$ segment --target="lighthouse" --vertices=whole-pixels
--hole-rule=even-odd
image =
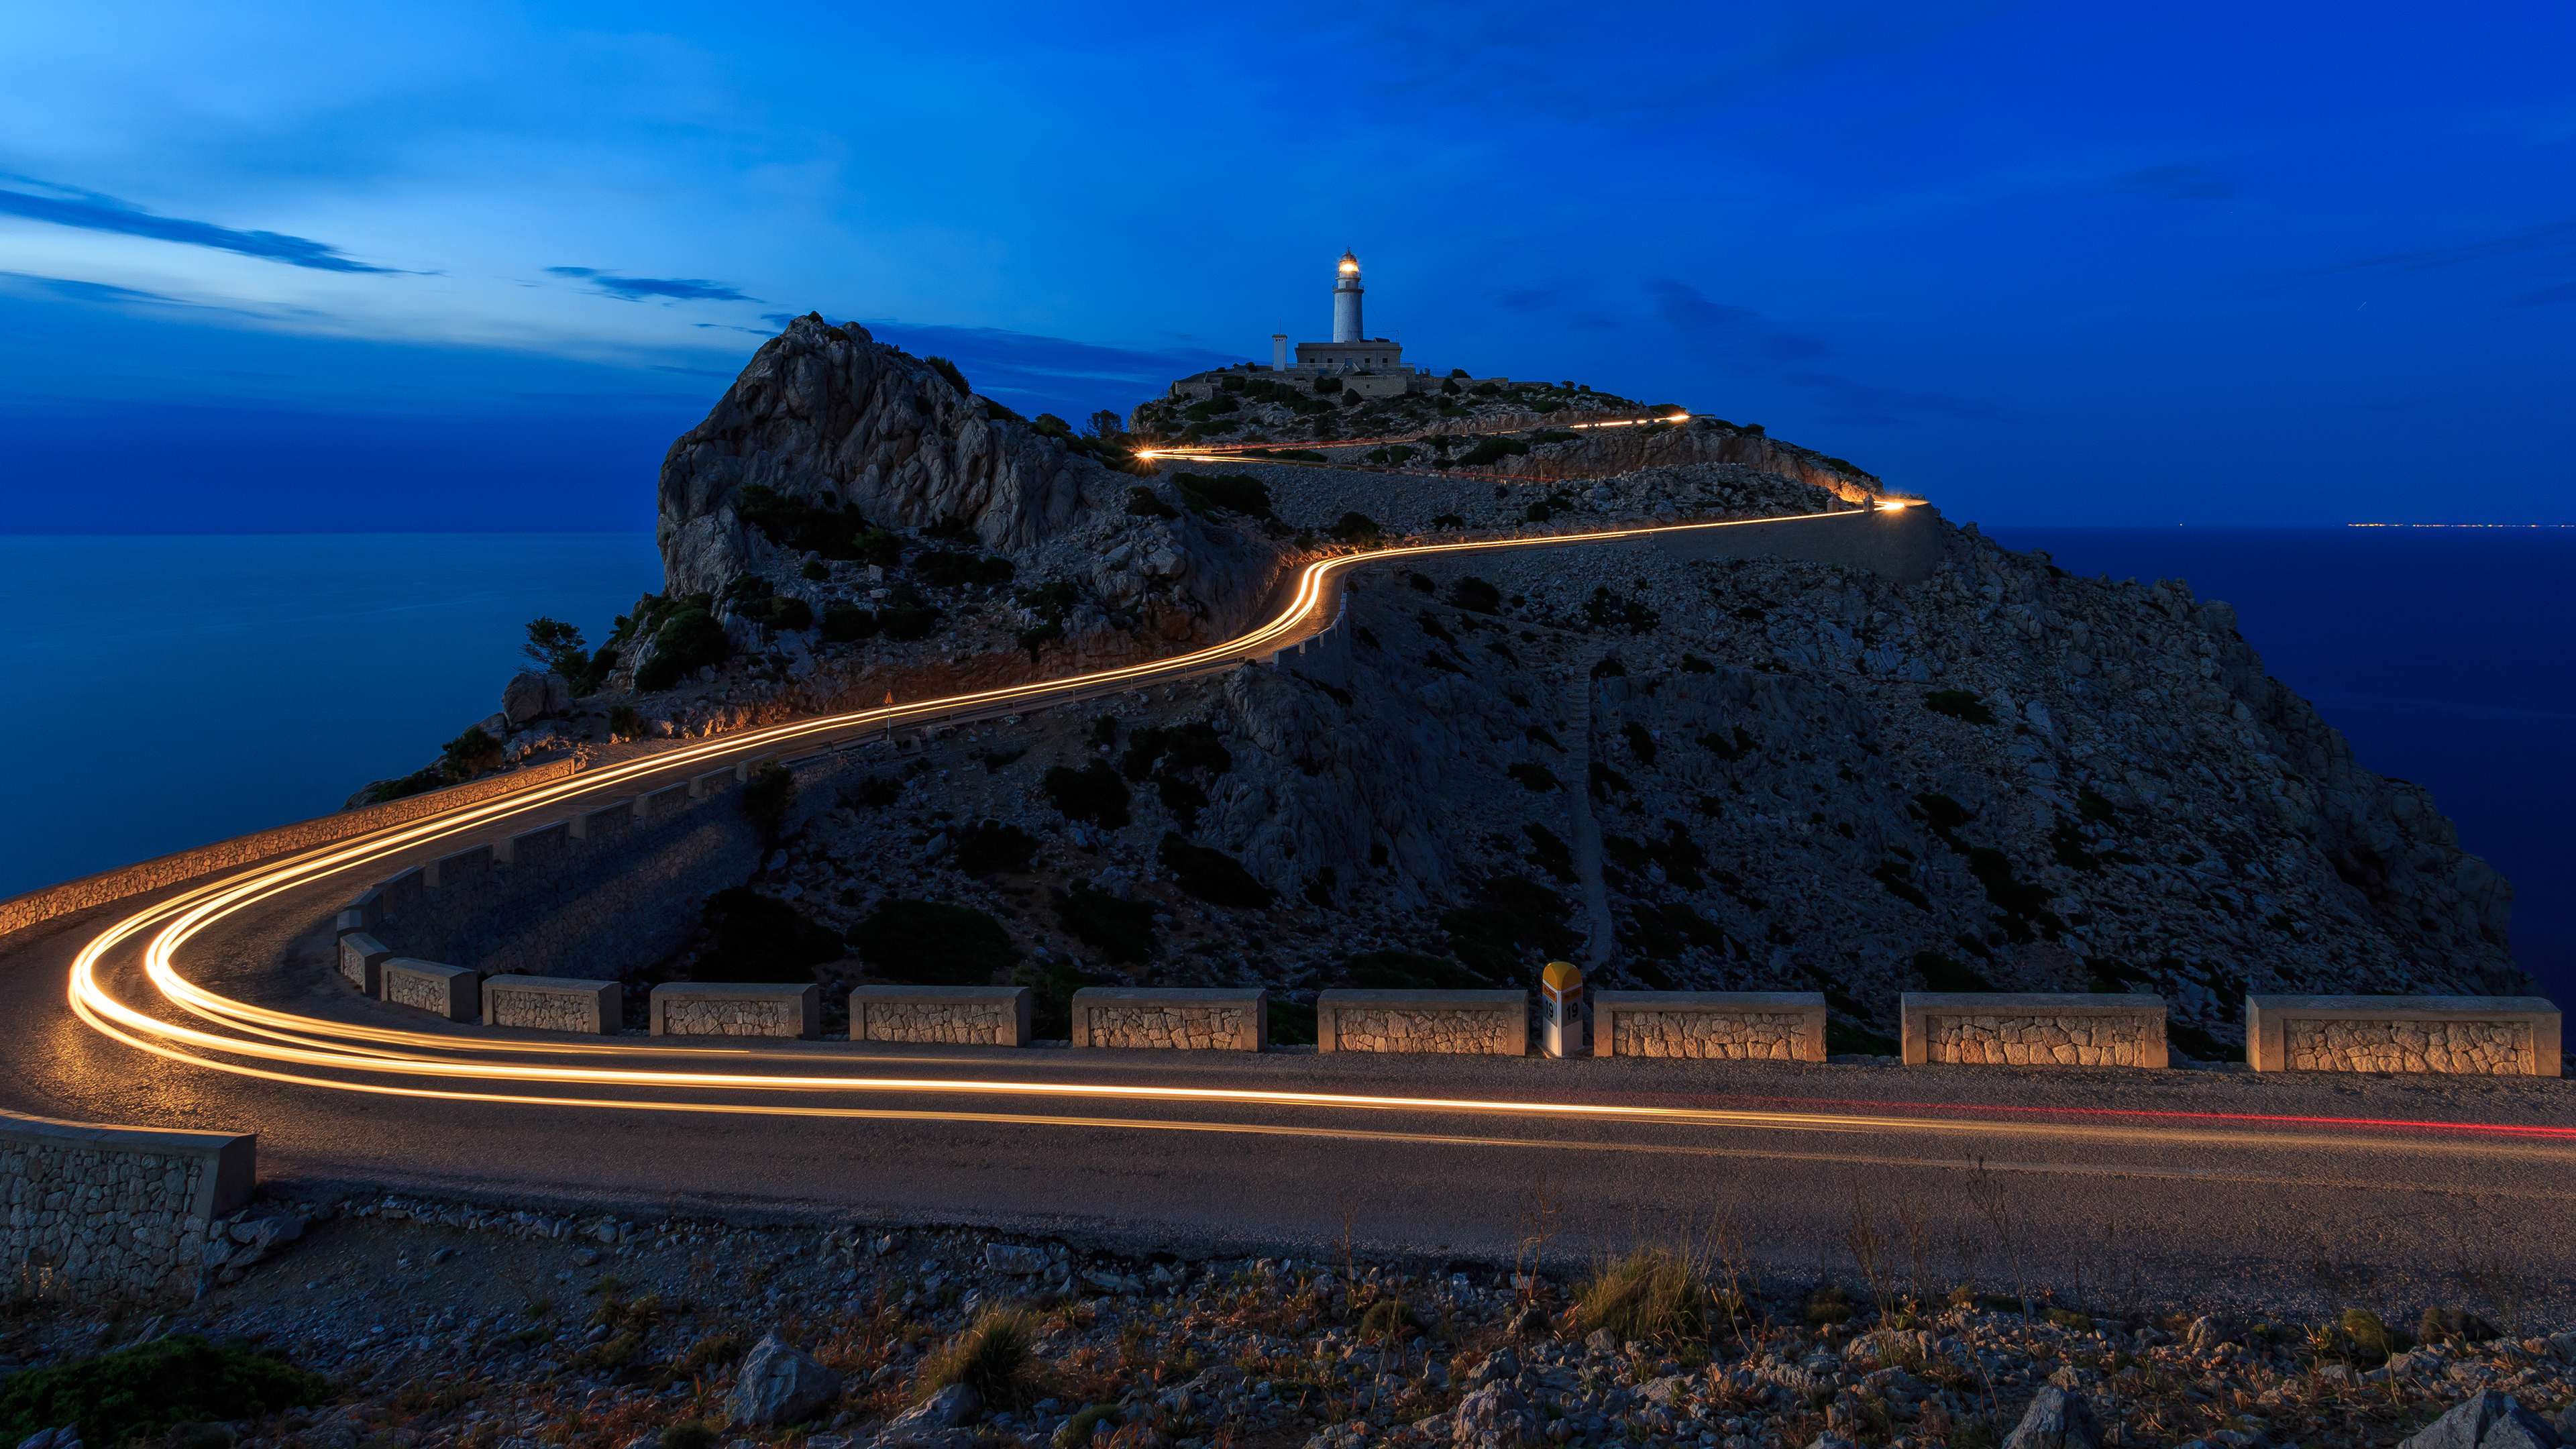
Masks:
[[[1359,262],[1354,252],[1347,250],[1339,262],[1333,297],[1333,342],[1339,344],[1367,341],[1362,322],[1362,287]]]

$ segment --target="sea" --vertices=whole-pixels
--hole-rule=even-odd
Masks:
[[[337,809],[361,785],[421,768],[459,730],[494,711],[534,616],[575,622],[593,644],[662,577],[652,537],[640,534],[0,537],[0,676],[12,681],[15,763],[0,846],[0,897],[185,847]],[[2147,529],[1998,526],[1985,531],[2010,548],[2043,550],[2076,574],[2185,580],[2199,597],[2227,599],[2271,673],[2316,703],[2368,768],[2428,787],[2470,849],[2515,883],[2514,954],[2555,995],[2576,987],[2576,787],[2566,760],[2576,733],[2576,653],[2567,618],[2567,590],[2576,577],[2576,528]]]

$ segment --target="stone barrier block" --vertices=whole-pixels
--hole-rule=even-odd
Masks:
[[[1258,1051],[1266,1044],[1268,993],[1260,988],[1165,989],[1161,988],[1087,987],[1076,990],[1072,1002],[1072,1047],[1102,1047]]]
[[[335,935],[342,936],[366,931],[369,925],[364,911],[354,908],[341,910],[335,918]]]
[[[734,778],[737,783],[747,783],[753,775],[763,767],[780,763],[780,757],[775,753],[738,763],[733,769]]]
[[[357,911],[362,918],[360,929],[372,931],[382,923],[382,891],[380,887],[370,887],[351,902],[350,909]]]
[[[411,958],[393,957],[380,966],[380,999],[390,1004],[426,1011],[450,1021],[471,1023],[480,1020],[479,973],[469,969]]]
[[[512,835],[493,846],[495,861],[519,868],[542,870],[552,867],[569,848],[571,837],[569,821],[555,821]]]
[[[1029,1044],[1034,992],[1030,987],[940,987],[883,985],[856,987],[849,997],[850,1040],[1019,1047]]]
[[[2561,1013],[2549,999],[2534,997],[2420,997],[2263,995],[2246,998],[2248,1063],[2257,1071],[2301,1070],[2557,1076],[2562,1075]]]
[[[73,1122],[0,1112],[0,1200],[8,1203],[8,1242],[19,1272],[49,1264],[42,1284],[50,1293],[75,1302],[165,1300],[183,1302],[202,1296],[209,1282],[210,1241],[223,1242],[214,1220],[248,1203],[255,1186],[255,1136]]]
[[[653,988],[649,1000],[651,1034],[657,1036],[745,1036],[811,1039],[820,1035],[820,986],[813,984],[690,983],[664,983]]]
[[[380,882],[374,891],[379,901],[378,926],[386,920],[403,921],[416,919],[427,903],[426,888],[423,871],[416,867],[401,872]]]
[[[588,842],[609,839],[632,826],[635,819],[635,801],[630,798],[573,817],[570,823],[572,838]]]
[[[396,953],[374,937],[364,932],[352,932],[339,938],[339,973],[354,987],[371,997],[379,996],[381,969],[384,963],[395,958]]]
[[[1383,990],[1339,989],[1320,992],[1317,1003],[1319,1052],[1455,1053],[1523,1056],[1528,1050],[1528,996],[1524,990]]]
[[[736,783],[736,772],[731,766],[693,776],[689,782],[689,789],[693,798],[708,798],[729,789]]]
[[[615,981],[505,974],[488,977],[482,982],[482,1021],[485,1026],[504,1027],[599,1035],[614,1034],[622,1028],[622,986]]]
[[[1900,1005],[1903,1061],[1908,1065],[1953,1064],[2168,1067],[2167,1005],[2160,995],[2096,993],[1904,993]]]
[[[442,889],[479,883],[488,878],[494,855],[492,846],[483,845],[434,859],[423,870],[424,883],[431,889]]]
[[[1593,1055],[1744,1060],[1825,1061],[1827,1002],[1822,993],[1775,992],[1596,991],[1591,994]]]
[[[635,801],[635,811],[638,819],[659,819],[686,809],[693,797],[690,786],[684,782],[671,785],[642,795]]]

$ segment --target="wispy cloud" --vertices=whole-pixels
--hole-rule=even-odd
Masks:
[[[1128,407],[1141,398],[1159,395],[1173,378],[1246,359],[1189,347],[1166,350],[1129,349],[1007,330],[876,321],[860,323],[876,338],[920,354],[938,354],[957,362],[977,392],[1010,400],[1024,399],[1055,408]]]
[[[2236,186],[2223,175],[2205,166],[2187,163],[2169,163],[2140,168],[2115,176],[2094,189],[2096,194],[2156,197],[2169,200],[2198,201],[2226,200],[2236,195]]]
[[[1824,340],[1776,327],[1750,309],[1713,301],[1688,284],[1665,278],[1646,284],[1659,316],[1684,333],[1691,346],[1709,360],[1738,372],[1759,370],[1764,377],[1807,393],[1820,405],[1827,420],[1856,423],[1890,423],[1927,415],[1976,418],[1996,416],[1992,405],[1943,393],[1882,387],[1816,367],[1799,365],[1832,355],[1835,349]]]
[[[551,275],[587,281],[598,291],[624,300],[637,301],[652,298],[676,301],[689,300],[754,302],[758,301],[731,286],[705,279],[680,279],[625,277],[586,267],[558,266],[544,269]]]
[[[2427,271],[2492,259],[2566,247],[2576,250],[2576,221],[2567,221],[2488,241],[2449,247],[2424,249],[2364,258],[2324,269],[2330,273],[2366,271]]]
[[[22,176],[0,176],[30,190],[0,187],[0,214],[85,230],[101,231],[214,249],[309,269],[349,273],[398,274],[399,269],[371,265],[349,259],[337,246],[277,232],[235,230],[204,221],[159,216],[103,194],[59,186]]]
[[[0,272],[0,280],[28,284],[55,295],[79,301],[110,303],[143,303],[177,306],[196,305],[167,295],[96,282],[15,272]]]

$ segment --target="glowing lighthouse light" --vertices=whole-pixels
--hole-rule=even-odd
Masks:
[[[1346,251],[1339,263],[1337,280],[1333,295],[1333,342],[1337,344],[1357,343],[1367,340],[1362,323],[1362,287],[1359,261],[1354,252]]]

